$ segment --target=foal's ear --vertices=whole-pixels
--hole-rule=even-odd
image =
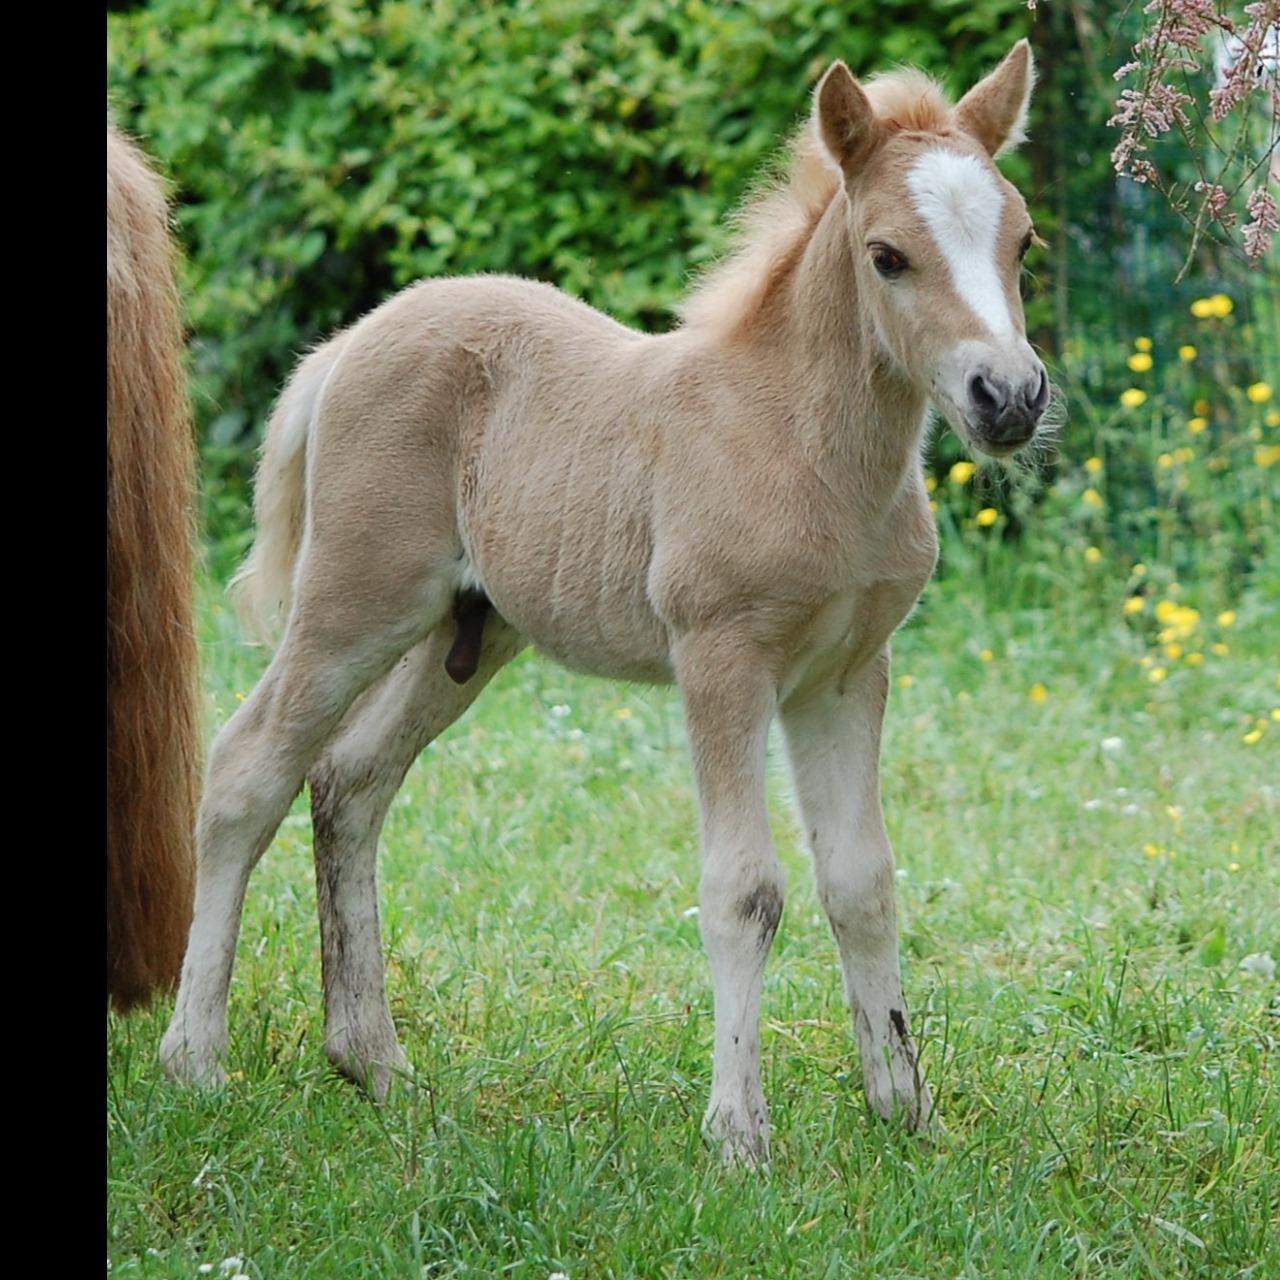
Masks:
[[[880,127],[869,101],[845,63],[837,60],[824,75],[815,92],[814,119],[818,135],[829,154],[847,178],[852,177],[865,161],[879,138]]]
[[[980,143],[991,156],[998,156],[1023,142],[1031,93],[1035,80],[1035,70],[1029,42],[1024,39],[1019,41],[994,70],[967,93],[956,106],[954,114],[957,127]]]

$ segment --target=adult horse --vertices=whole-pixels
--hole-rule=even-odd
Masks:
[[[923,1127],[933,1109],[909,1029],[897,957],[893,860],[879,805],[878,756],[892,633],[911,610],[936,561],[936,537],[920,466],[930,400],[973,448],[1006,455],[1032,440],[1050,395],[1044,369],[1026,341],[1019,290],[1020,261],[1034,237],[1023,201],[992,160],[1020,138],[1034,74],[1025,41],[954,107],[918,72],[893,73],[862,86],[837,62],[818,85],[810,127],[794,142],[790,177],[747,210],[741,247],[691,296],[675,333],[643,337],[545,285],[504,278],[423,281],[303,360],[270,424],[256,497],[259,539],[241,578],[251,607],[285,615],[283,638],[268,672],[216,741],[201,815],[196,913],[174,1018],[160,1052],[178,1076],[217,1081],[227,1045],[226,998],[247,879],[305,778],[311,784],[329,1058],[380,1096],[405,1060],[386,1004],[375,895],[375,841],[409,763],[528,641],[575,669],[635,681],[676,681],[682,696],[702,817],[701,927],[715,987],[714,1061],[706,1127],[731,1157],[766,1159],[769,1123],[759,1075],[761,974],[783,907],[783,881],[765,809],[766,734],[776,715],[786,736],[821,896],[837,938],[871,1106]]]

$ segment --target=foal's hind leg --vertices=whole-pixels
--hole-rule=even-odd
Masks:
[[[362,697],[309,775],[322,949],[327,1054],[334,1066],[384,1099],[394,1073],[407,1065],[387,1005],[378,916],[375,867],[378,838],[389,806],[410,765],[425,746],[464,712],[492,677],[524,644],[523,638],[495,614],[488,615],[477,670],[461,687],[446,673],[445,662],[453,642],[453,629],[445,624],[410,651],[386,678]]]
[[[773,845],[765,799],[766,740],[775,702],[774,684],[749,645],[733,637],[697,636],[683,639],[675,656],[701,810],[704,857],[700,901],[700,927],[712,971],[715,1019],[712,1087],[703,1129],[721,1143],[725,1159],[759,1163],[768,1160],[769,1122],[760,1076],[760,1007],[763,970],[783,909],[784,879]]]
[[[810,840],[819,893],[839,947],[847,996],[860,1044],[866,1094],[871,1108],[884,1117],[900,1111],[912,1129],[927,1128],[934,1107],[921,1073],[909,1028],[900,974],[896,921],[894,860],[882,817],[878,764],[881,728],[888,688],[888,649],[839,688],[834,683],[796,696],[782,708],[782,720],[789,746],[801,816]]]
[[[409,605],[390,607],[379,617],[367,596],[363,607],[326,607],[333,598],[334,582],[304,582],[281,647],[258,686],[220,733],[211,752],[205,791],[197,824],[197,884],[193,920],[173,1017],[159,1055],[173,1075],[198,1083],[219,1084],[227,1047],[227,996],[246,887],[251,870],[269,844],[313,760],[360,692],[383,676],[397,659],[446,613],[451,595],[446,582],[408,594]]]

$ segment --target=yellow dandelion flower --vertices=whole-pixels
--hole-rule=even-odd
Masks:
[[[1193,411],[1196,415],[1207,416],[1210,411],[1211,406],[1207,400],[1202,398],[1196,400],[1193,405]]]
[[[632,710],[628,707],[621,707],[614,713],[616,718],[620,720],[626,720],[632,717]]]
[[[1280,722],[1280,707],[1271,709],[1270,717],[1273,721]]]
[[[1084,557],[1087,563],[1092,564],[1097,564],[1102,561],[1103,555],[1099,548],[1095,546],[1088,546],[1084,553]]]
[[[931,475],[926,477],[925,482],[926,491],[930,493],[934,492],[937,487],[937,479]]]
[[[1254,452],[1255,464],[1262,468],[1267,468],[1280,461],[1280,446],[1258,446]]]
[[[961,461],[954,464],[950,470],[949,475],[951,481],[957,484],[964,484],[971,480],[977,470],[974,463],[967,461]]]
[[[1087,459],[1084,464],[1084,470],[1090,474],[1095,474],[1100,473],[1103,469],[1103,461],[1099,458],[1094,456]]]
[[[977,524],[981,527],[990,527],[998,520],[999,512],[994,508],[988,507],[979,511],[975,517]]]
[[[1166,599],[1158,602],[1155,609],[1155,615],[1158,621],[1163,623],[1171,620],[1178,607],[1175,601]]]
[[[1229,646],[1223,642],[1216,642],[1211,647],[1211,652],[1216,656],[1226,656],[1229,652]]]
[[[1152,668],[1148,673],[1148,679],[1153,683],[1159,683],[1166,679],[1168,673],[1166,668],[1158,666]]]
[[[1208,420],[1202,416],[1195,416],[1187,422],[1187,430],[1193,434],[1198,434],[1204,432],[1208,425]]]
[[[1145,564],[1141,562],[1138,562],[1133,565],[1132,572],[1134,576],[1139,577],[1145,576],[1147,572],[1147,568]]]
[[[1217,617],[1217,622],[1220,627],[1229,628],[1233,626],[1236,620],[1236,614],[1234,610],[1226,610],[1219,613]]]
[[[911,688],[914,683],[914,677],[905,674],[897,677],[897,684],[899,688],[906,689]]]
[[[1137,351],[1142,352],[1151,352],[1153,345],[1152,341],[1149,337],[1141,336],[1134,339],[1134,346]]]
[[[1097,509],[1104,507],[1105,503],[1103,499],[1096,489],[1089,487],[1082,494],[1082,500],[1085,505]]]
[[[1254,403],[1263,403],[1270,399],[1273,394],[1272,387],[1264,381],[1259,381],[1249,386],[1246,391],[1247,398]]]
[[[1191,314],[1198,319],[1206,319],[1211,317],[1214,313],[1214,307],[1212,299],[1208,298],[1199,298],[1192,301],[1190,308]]]
[[[1151,655],[1147,654],[1141,658],[1139,664],[1141,669],[1146,670],[1155,665],[1155,660]]]
[[[1211,305],[1211,315],[1217,318],[1224,318],[1232,313],[1234,306],[1232,299],[1227,295],[1220,293],[1212,296],[1209,301]]]
[[[1048,694],[1047,688],[1043,683],[1037,682],[1031,688],[1028,695],[1030,700],[1037,705],[1041,705],[1047,700]]]
[[[1161,851],[1159,847],[1152,842],[1147,842],[1142,846],[1142,850],[1147,857],[1153,859],[1158,857]]]
[[[1141,406],[1147,399],[1147,393],[1139,388],[1128,388],[1120,394],[1120,403],[1127,408],[1135,408]]]
[[[1240,863],[1232,861],[1234,862],[1229,863],[1228,868],[1229,872],[1235,873],[1240,870]]]
[[[991,662],[994,657],[993,651],[989,648],[985,648],[980,651],[979,657],[984,662]]]
[[[1174,460],[1173,456],[1168,453],[1163,453],[1158,457],[1157,462],[1158,467],[1162,469],[1169,469],[1173,466]]]
[[[1194,450],[1186,446],[1181,446],[1174,450],[1174,459],[1176,462],[1183,463],[1194,460],[1195,456]]]
[[[1139,351],[1128,358],[1127,363],[1130,370],[1141,373],[1149,371],[1153,365],[1153,358],[1145,351]]]
[[[1280,426],[1280,410],[1272,410],[1267,413],[1264,419],[1264,423],[1269,427],[1275,427]]]
[[[1143,597],[1139,595],[1133,595],[1126,599],[1123,606],[1123,612],[1126,616],[1141,613],[1145,610],[1145,601]]]
[[[1164,651],[1167,657],[1172,661],[1176,661],[1182,657],[1183,651],[1182,646],[1174,641],[1164,646]]]
[[[1245,744],[1252,745],[1258,742],[1263,737],[1263,730],[1258,727],[1243,735],[1243,741]]]
[[[1185,658],[1186,665],[1195,667],[1203,664],[1203,653],[1194,651],[1187,654]]]
[[[1191,362],[1197,357],[1197,350],[1193,345],[1185,344],[1179,347],[1178,354],[1181,361],[1186,362]]]

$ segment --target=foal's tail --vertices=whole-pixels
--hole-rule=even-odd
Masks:
[[[306,477],[308,446],[321,392],[345,340],[342,335],[305,357],[292,376],[270,419],[256,476],[254,509],[257,534],[254,546],[231,583],[243,623],[264,642],[273,642],[291,607],[294,574],[306,528]]]

